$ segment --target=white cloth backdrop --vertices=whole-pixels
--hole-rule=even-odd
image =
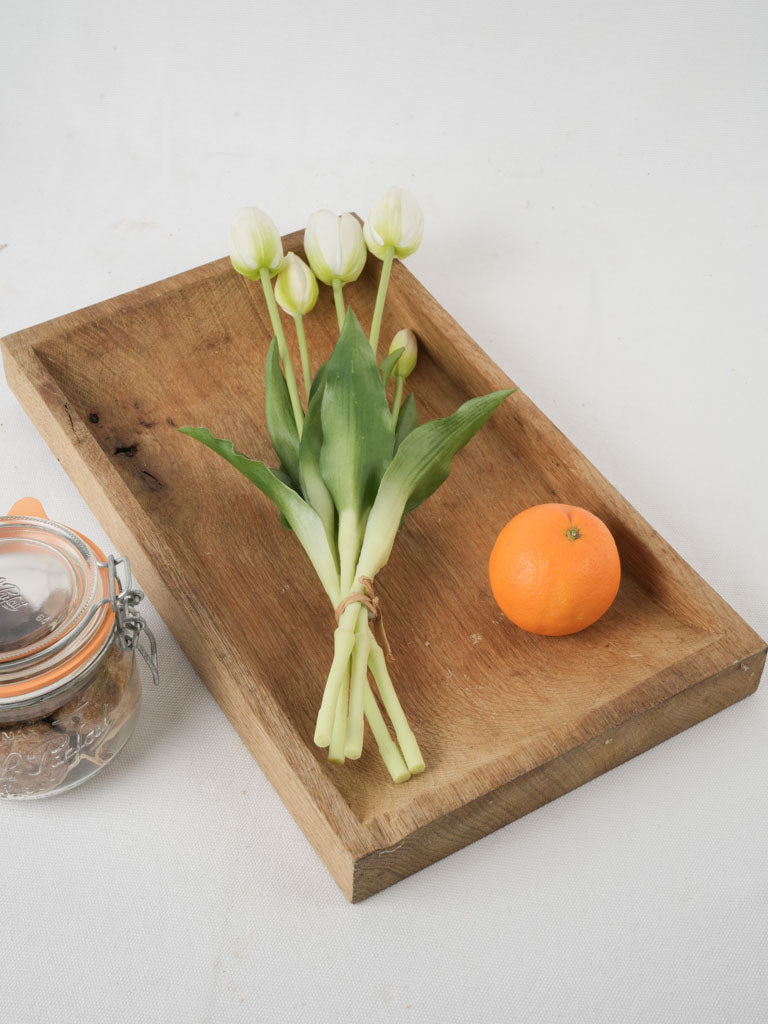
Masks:
[[[424,204],[427,234],[410,266],[448,309],[679,551],[764,636],[768,634],[765,389],[768,373],[765,198],[768,17],[761,2],[501,2],[274,3],[138,0],[133,4],[5,0],[0,11],[0,333],[4,334],[221,256],[228,219],[241,204],[264,205],[287,232],[320,206],[361,211],[389,183],[409,186]],[[161,650],[162,688],[147,687],[139,731],[119,761],[86,786],[51,802],[0,806],[0,1017],[11,1024],[291,1022],[633,1022],[759,1024],[767,1019],[766,958],[768,934],[766,690],[358,907],[349,907],[159,619],[148,611]],[[51,515],[112,546],[0,377],[0,500],[37,494]]]

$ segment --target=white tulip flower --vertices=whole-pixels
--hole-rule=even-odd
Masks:
[[[307,259],[316,276],[325,284],[332,285],[335,279],[345,285],[358,279],[366,262],[367,254],[360,224],[352,214],[346,213],[339,216],[328,210],[321,210],[311,215],[307,223],[304,236],[304,246]]]
[[[276,280],[274,292],[276,300],[283,310],[294,318],[301,361],[306,395],[308,402],[312,378],[307,342],[302,318],[313,309],[317,301],[319,292],[316,278],[311,269],[294,253],[288,253],[284,259]]]
[[[275,299],[285,312],[294,317],[307,315],[314,307],[318,298],[318,285],[314,274],[304,261],[294,253],[289,252],[284,259],[275,282]]]
[[[402,329],[395,334],[389,348],[390,354],[400,348],[405,349],[393,368],[392,375],[404,379],[410,376],[416,366],[418,351],[418,344],[417,337],[411,329]]]
[[[395,392],[391,411],[393,423],[397,425],[403,397],[403,387],[405,379],[410,376],[416,366],[418,351],[418,342],[417,337],[411,329],[402,329],[394,335],[389,348],[389,355],[399,349],[404,349],[391,372],[395,380]]]
[[[247,278],[255,280],[260,279],[262,270],[266,270],[271,278],[278,272],[283,256],[282,240],[277,227],[268,215],[257,207],[247,207],[240,210],[231,223],[229,234],[229,252],[232,263],[236,271]]]
[[[406,190],[398,187],[390,187],[372,205],[363,229],[365,241],[369,250],[377,257],[383,260],[389,248],[394,249],[394,256],[403,259],[417,250],[422,240],[424,223],[422,210],[414,196]]]
[[[276,226],[266,213],[255,207],[247,207],[240,210],[231,223],[229,234],[229,252],[231,261],[236,271],[248,279],[261,281],[270,319],[276,337],[298,436],[301,437],[303,425],[303,413],[294,372],[272,286],[271,278],[277,274],[283,259],[283,250],[281,236]]]

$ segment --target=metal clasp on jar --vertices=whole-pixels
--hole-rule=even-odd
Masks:
[[[134,588],[129,560],[124,557],[116,557],[110,554],[105,563],[97,562],[98,567],[108,569],[109,583],[109,596],[101,601],[98,605],[110,604],[115,614],[116,642],[119,648],[125,650],[138,650],[149,668],[155,685],[159,684],[156,642],[153,634],[142,617],[136,613],[136,608],[144,598],[143,591]],[[143,633],[148,643],[149,649],[140,641]],[[122,566],[122,580],[117,573],[117,566]]]

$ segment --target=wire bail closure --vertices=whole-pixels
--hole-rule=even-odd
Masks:
[[[105,563],[97,562],[98,568],[107,568],[109,578],[109,596],[101,601],[98,605],[109,604],[115,614],[117,646],[122,650],[138,650],[151,672],[154,685],[159,685],[159,677],[156,642],[153,634],[143,617],[136,613],[137,606],[144,598],[143,592],[132,586],[133,581],[129,560],[125,557],[116,557],[110,554]],[[143,632],[149,645],[149,649],[139,641]],[[117,566],[123,566],[122,581],[117,574]]]

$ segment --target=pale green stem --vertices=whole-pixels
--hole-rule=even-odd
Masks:
[[[333,727],[328,759],[331,763],[343,764],[345,759],[344,749],[346,741],[348,712],[349,684],[347,675],[340,688]]]
[[[339,514],[338,537],[339,562],[340,566],[340,588],[342,595],[346,595],[352,590],[355,580],[355,569],[360,550],[361,532],[356,513],[354,509],[342,509]]]
[[[335,635],[335,649],[334,658],[324,691],[315,731],[315,744],[322,747],[329,745],[337,728],[339,693],[347,684],[350,656],[352,659],[352,681],[349,685],[351,703],[354,689],[355,665],[358,638],[355,632],[359,614],[365,613],[364,621],[367,625],[367,612],[357,601],[347,605],[342,614]],[[340,592],[342,597],[354,591],[355,571],[360,548],[362,530],[355,509],[341,509],[339,514],[338,537]],[[362,726],[362,698],[358,697],[354,708],[360,707],[360,723]],[[362,666],[363,678],[367,671],[367,646]],[[348,737],[347,716],[346,711],[344,715],[345,737],[345,747]]]
[[[386,249],[382,264],[382,268],[371,327],[370,342],[373,353],[376,355],[384,308],[394,255],[394,247],[390,246]]]
[[[340,690],[348,678],[348,666],[356,641],[355,632],[360,606],[359,602],[352,602],[344,609],[334,634],[334,657],[326,683],[316,725],[314,742],[317,746],[326,747],[331,743]],[[354,510],[346,509],[341,512],[339,518],[338,540],[340,567],[340,595],[346,595],[352,592],[356,563],[360,546],[360,530]]]
[[[271,280],[267,268],[261,268],[260,277],[263,288],[271,322],[278,342],[278,348],[282,363],[298,434],[301,438],[303,427],[303,413],[292,363],[277,305],[274,296]]]
[[[396,377],[395,391],[392,408],[392,413],[393,427],[396,427],[403,396],[403,392],[404,378],[400,376]]]
[[[343,326],[346,314],[343,297],[343,282],[337,278],[333,278],[332,285],[339,329],[340,331]]]
[[[335,763],[342,763],[344,755],[352,758],[359,757],[362,751],[363,730],[359,717],[358,705],[361,699],[364,718],[368,721],[380,752],[393,781],[399,783],[424,770],[424,759],[395,692],[383,652],[369,629],[367,608],[354,601],[344,609],[334,636],[334,657],[324,693],[315,731],[315,743],[322,747],[331,746],[328,759]],[[341,575],[339,594],[349,594],[358,573],[367,574],[359,562],[356,566],[351,553],[359,548],[359,528],[354,515],[348,511],[340,516],[339,543],[344,569]],[[373,674],[379,695],[395,731],[402,755],[391,738],[367,678],[368,667]],[[342,520],[348,541],[342,545]],[[344,746],[342,751],[342,726],[344,730]]]
[[[413,775],[424,771],[425,764],[416,739],[409,725],[394,688],[382,649],[374,637],[370,639],[369,664],[383,705],[395,730],[396,736],[409,770]]]
[[[342,615],[339,626],[334,633],[334,657],[326,684],[316,724],[314,739],[315,744],[320,747],[328,747],[331,741],[333,728],[339,696],[339,691],[348,678],[348,667],[351,653],[355,645],[354,626],[356,622],[359,605],[355,604],[347,607]]]
[[[366,683],[364,698],[364,711],[378,748],[392,779],[396,783],[401,783],[406,781],[410,778],[410,774],[396,745],[391,738],[370,686]]]
[[[370,634],[367,609],[360,605],[355,633],[355,645],[352,653],[351,664],[349,707],[345,751],[346,758],[357,759],[361,756],[364,736],[364,700],[367,681],[368,658],[370,646]]]
[[[298,345],[299,349],[303,375],[306,398],[308,405],[312,378],[307,342],[302,315],[298,313],[295,317],[295,322]]]

